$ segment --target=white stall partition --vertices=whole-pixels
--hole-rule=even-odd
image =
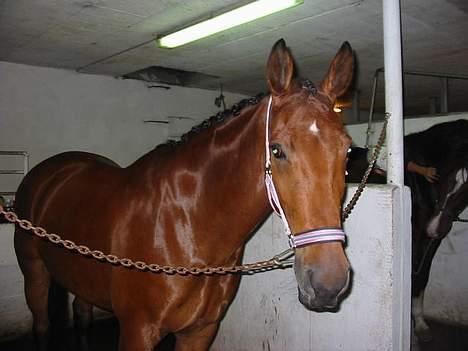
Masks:
[[[468,223],[455,222],[447,237],[443,240],[434,258],[431,270],[428,286],[425,293],[424,308],[425,316],[430,318],[450,324],[468,326],[468,276],[466,273],[466,267],[468,267]],[[466,219],[468,218],[468,208],[459,217]]]
[[[17,263],[13,247],[13,238],[14,226],[11,224],[0,224],[0,276],[2,280],[0,284],[0,340],[13,338],[30,331],[32,324],[31,314],[26,304],[23,287],[23,276]]]
[[[410,304],[410,268],[411,246],[408,234],[410,226],[410,200],[407,188],[403,188],[404,209],[400,208],[400,188],[388,185],[370,185],[365,191],[345,224],[348,240],[347,253],[353,269],[352,288],[337,313],[307,311],[297,300],[297,286],[292,269],[272,271],[243,277],[239,291],[226,316],[211,350],[218,351],[226,350],[237,351],[265,350],[324,351],[409,350],[409,324],[408,320]],[[247,245],[244,261],[263,259],[288,247],[280,220],[275,217],[267,221]],[[349,199],[356,187],[349,186],[347,198]]]

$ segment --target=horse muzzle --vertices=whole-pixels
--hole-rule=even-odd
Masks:
[[[340,297],[346,292],[349,285],[350,277],[350,271],[348,271],[347,277],[344,284],[339,285],[331,287],[327,285],[327,287],[316,285],[315,288],[304,290],[299,285],[298,290],[298,296],[299,300],[303,306],[309,310],[312,310],[317,312],[326,311],[332,311],[336,310],[338,306],[340,301]]]
[[[299,300],[304,307],[310,310],[319,311],[333,310],[337,309],[340,301],[340,297],[347,291],[350,281],[351,272],[349,264],[343,253],[344,260],[326,262],[319,264],[304,264],[300,258],[296,257],[295,268],[295,272],[298,285],[298,296]]]

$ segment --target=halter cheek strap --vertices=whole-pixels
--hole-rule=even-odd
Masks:
[[[339,241],[343,242],[346,240],[346,236],[344,232],[341,228],[320,228],[309,230],[293,235],[283,209],[280,203],[279,197],[274,184],[272,175],[271,162],[269,132],[272,104],[272,96],[270,95],[267,108],[265,128],[265,180],[268,198],[273,211],[280,217],[282,221],[289,239],[289,244],[291,248],[297,248],[316,243],[334,241]]]

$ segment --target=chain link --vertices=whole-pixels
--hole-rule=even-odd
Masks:
[[[48,233],[43,227],[35,226],[29,221],[24,219],[19,219],[15,212],[10,211],[6,211],[0,205],[0,213],[10,222],[16,224],[23,229],[31,232],[38,237],[45,239],[56,245],[61,246],[70,251],[75,251],[84,256],[93,258],[102,262],[107,262],[114,265],[120,265],[127,268],[133,268],[142,271],[146,271],[154,273],[163,273],[171,275],[223,275],[233,273],[240,273],[251,274],[276,269],[282,269],[292,266],[292,261],[287,259],[293,254],[291,249],[286,250],[268,260],[232,266],[202,267],[190,267],[161,265],[153,263],[149,264],[143,261],[135,261],[129,258],[123,258],[97,250],[92,250],[88,247],[84,245],[80,245],[71,240],[63,239],[58,235],[53,233]]]
[[[240,273],[241,274],[253,274],[266,271],[291,267],[294,261],[290,258],[294,253],[293,249],[288,249],[278,254],[267,260],[232,266],[202,267],[192,267],[161,265],[153,263],[147,263],[143,261],[135,261],[129,258],[122,258],[112,254],[107,254],[98,250],[91,250],[88,246],[77,244],[73,240],[63,239],[57,234],[53,233],[49,233],[43,228],[39,226],[35,226],[29,221],[25,219],[20,219],[13,211],[6,211],[0,204],[0,214],[4,216],[9,222],[16,224],[23,229],[31,232],[38,237],[46,240],[56,245],[61,246],[70,251],[75,251],[84,256],[93,258],[99,261],[121,266],[132,269],[154,273],[164,273],[170,275],[220,275]],[[361,182],[352,198],[344,210],[342,216],[344,222],[348,217],[362,193],[365,187],[371,171],[377,159],[384,141],[389,114],[387,112],[380,135],[371,160]]]
[[[380,153],[382,147],[384,143],[386,135],[386,130],[389,118],[390,118],[390,113],[385,113],[385,117],[383,123],[382,129],[380,133],[379,138],[374,150],[372,157],[360,183],[353,196],[349,203],[347,205],[342,214],[342,221],[344,222],[349,216],[352,210],[355,206],[363,191],[367,183],[368,178],[375,164]]]

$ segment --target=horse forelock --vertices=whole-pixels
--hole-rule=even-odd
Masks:
[[[309,92],[310,95],[314,96],[316,95],[318,91],[316,87],[313,82],[308,79],[303,79],[301,83],[301,85],[302,89],[304,89]]]

